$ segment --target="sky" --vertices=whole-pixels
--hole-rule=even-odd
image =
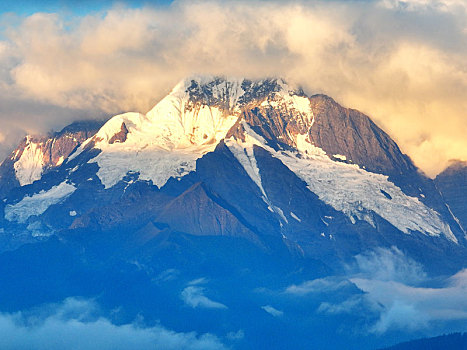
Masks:
[[[64,0],[22,1],[3,0],[0,6],[0,158],[5,157],[26,133],[40,133],[60,129],[74,120],[105,118],[126,111],[146,112],[171,90],[178,81],[191,74],[209,74],[256,78],[277,76],[301,85],[308,94],[325,93],[343,105],[364,112],[389,134],[426,174],[433,177],[453,159],[467,159],[467,1],[458,0],[274,1],[142,1],[68,1]]]

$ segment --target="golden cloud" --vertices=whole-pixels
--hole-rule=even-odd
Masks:
[[[204,73],[251,77],[282,76],[303,86],[309,94],[326,93],[345,105],[365,112],[387,131],[425,172],[432,176],[442,170],[450,158],[467,159],[467,12],[464,4],[456,0],[435,1],[429,0],[394,1],[365,2],[325,1],[309,3],[265,2],[175,2],[170,7],[133,9],[120,7],[68,21],[62,15],[37,13],[9,26],[4,41],[0,43],[0,62],[5,67],[0,76],[0,89],[4,96],[16,96],[19,110],[25,101],[61,107],[43,118],[29,118],[25,112],[20,119],[24,129],[40,129],[40,125],[55,126],[70,122],[56,113],[65,109],[111,114],[132,110],[146,112],[179,80],[187,75]],[[0,118],[8,117],[0,106]]]

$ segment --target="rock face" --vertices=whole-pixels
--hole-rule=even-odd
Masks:
[[[452,213],[457,218],[464,229],[465,230],[467,226],[467,204],[466,200],[467,196],[467,162],[457,161],[453,163],[435,178],[436,185],[442,194]]]
[[[370,119],[359,111],[345,108],[339,105],[332,99],[323,95],[317,95],[310,98],[311,105],[315,116],[315,123],[310,131],[310,140],[321,148],[329,155],[339,154],[344,156],[346,160],[364,167],[369,171],[393,176],[412,172],[416,169],[409,158],[402,153],[396,143]]]
[[[395,245],[437,268],[432,262],[443,256],[446,249],[452,252],[450,260],[440,264],[449,269],[462,263],[466,243],[463,230],[451,213],[431,180],[420,174],[408,157],[403,154],[393,140],[362,113],[342,107],[329,97],[318,95],[309,97],[301,90],[280,79],[251,80],[208,77],[194,77],[180,82],[171,93],[146,114],[128,113],[113,117],[98,130],[75,125],[42,142],[27,140],[11,158],[10,166],[4,166],[3,194],[5,198],[3,226],[5,231],[32,237],[56,235],[75,230],[110,232],[121,228],[135,233],[144,227],[199,236],[232,237],[244,239],[266,250],[276,250],[279,245],[302,257],[323,259],[336,266],[362,251],[374,247]],[[24,163],[35,166],[21,166],[23,154],[31,154]],[[10,178],[14,171],[17,180]]]
[[[196,183],[179,196],[173,200],[162,210],[161,214],[157,217],[157,221],[168,224],[173,229],[180,232],[186,232],[187,228],[190,227],[190,233],[196,235],[213,235],[241,237],[245,237],[249,239],[256,240],[254,233],[246,227],[230,212],[214,201],[208,194],[201,183]]]
[[[59,132],[45,136],[27,136],[11,154],[0,166],[0,197],[4,196],[11,190],[16,187],[28,185],[41,178],[42,175],[60,166],[67,157],[84,141],[95,134],[104,122],[92,121],[86,121],[84,122],[76,122],[66,127]]]
[[[123,122],[121,126],[121,127],[120,131],[112,136],[109,141],[109,144],[112,144],[116,142],[125,142],[128,133],[128,129],[126,127],[125,123]]]

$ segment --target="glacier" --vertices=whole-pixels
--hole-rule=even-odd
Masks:
[[[366,171],[355,164],[349,164],[331,160],[322,149],[312,145],[305,147],[299,142],[296,151],[277,151],[267,145],[266,140],[254,132],[247,123],[242,122],[247,137],[246,142],[240,143],[247,154],[251,152],[254,145],[264,148],[307,183],[309,190],[318,195],[321,200],[347,215],[355,223],[356,219],[366,221],[374,226],[371,212],[376,213],[404,233],[408,234],[412,231],[417,231],[434,236],[444,235],[448,239],[457,243],[457,239],[452,232],[449,226],[441,220],[439,213],[425,205],[416,198],[408,196],[398,187],[388,180],[387,176]],[[225,142],[236,156],[242,153],[231,143],[237,143],[236,139]],[[388,199],[380,190],[389,194],[393,199]],[[254,181],[258,181],[256,175]]]
[[[5,207],[5,218],[9,221],[15,221],[19,223],[25,223],[29,217],[40,215],[46,211],[50,206],[60,202],[72,194],[76,189],[76,187],[66,182],[63,182],[58,185],[53,187],[47,191],[42,191],[31,196],[25,196],[22,200],[15,204],[10,204]]]

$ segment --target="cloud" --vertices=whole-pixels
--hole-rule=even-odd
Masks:
[[[320,313],[332,314],[336,314],[349,313],[362,307],[363,302],[362,298],[359,294],[358,296],[353,296],[346,300],[340,303],[322,302],[319,306],[317,311]]]
[[[396,329],[402,329],[415,330],[428,327],[438,322],[456,320],[467,320],[467,301],[465,296],[467,295],[467,270],[463,270],[458,273],[446,281],[444,286],[435,288],[425,287],[415,287],[400,282],[363,279],[355,278],[350,280],[366,293],[366,297],[373,302],[383,306],[380,317],[376,324],[372,326],[371,331],[377,333],[383,333],[389,330]]]
[[[277,309],[269,305],[265,305],[260,308],[274,317],[279,317],[283,316],[284,312]]]
[[[298,295],[303,296],[312,293],[324,293],[331,292],[347,287],[351,285],[347,280],[337,277],[324,277],[326,278],[321,278],[304,282],[298,285],[291,285],[286,288],[285,293],[294,295]]]
[[[465,111],[467,107],[467,45],[467,6],[462,0],[410,0],[341,1],[304,2],[226,1],[191,2],[177,1],[166,7],[128,8],[120,5],[103,12],[70,19],[66,15],[37,13],[28,17],[5,21],[3,39],[0,44],[0,92],[5,100],[14,99],[12,108],[0,107],[0,118],[5,121],[15,114],[16,125],[27,131],[63,126],[73,119],[132,110],[145,112],[170,90],[179,79],[194,73],[204,73],[252,77],[283,76],[304,86],[308,93],[327,93],[345,105],[366,112],[388,131],[419,166],[432,175],[444,167],[450,158],[467,158]],[[51,108],[51,113],[35,113],[27,108],[38,104]]]
[[[418,283],[426,280],[427,276],[423,268],[423,266],[412,259],[404,255],[404,253],[396,247],[391,247],[390,249],[384,248],[376,248],[375,250],[360,254],[355,256],[356,264],[354,277],[357,276],[363,277],[374,280],[385,281],[396,281],[406,283]]]
[[[48,305],[39,309],[11,314],[7,313],[0,314],[0,331],[3,335],[0,339],[0,348],[7,350],[12,349],[18,350],[27,349],[45,349],[49,350],[60,349],[97,349],[101,350],[110,349],[114,350],[123,349],[190,349],[194,350],[209,349],[227,349],[217,337],[210,334],[198,335],[194,333],[178,333],[167,329],[159,325],[151,327],[146,327],[137,323],[131,324],[115,325],[110,320],[98,316],[98,307],[93,301],[70,298],[60,304],[54,305]]]
[[[371,261],[370,267],[364,269],[363,273],[366,277],[354,277],[350,279],[359,288],[366,293],[366,298],[375,305],[382,308],[379,320],[370,330],[376,333],[383,333],[392,329],[402,329],[415,330],[429,327],[437,322],[456,320],[467,320],[467,269],[462,270],[442,282],[441,286],[430,287],[431,283],[422,269],[416,262],[404,256],[399,250],[393,248],[389,250],[380,249],[371,255],[371,259],[358,259],[360,267]],[[380,261],[381,268],[376,268],[376,262]]]
[[[206,284],[209,280],[204,277],[200,277],[202,278],[198,278],[188,282],[188,285],[193,286],[202,284]]]
[[[353,284],[364,293],[351,292],[343,301],[337,301],[331,297],[332,301],[322,300],[316,312],[334,315],[339,314],[368,315],[374,315],[375,320],[363,331],[378,334],[382,334],[392,330],[415,331],[426,329],[440,329],[449,322],[467,322],[467,269],[462,270],[450,277],[440,281],[432,281],[423,270],[422,266],[412,259],[404,255],[402,251],[394,247],[390,249],[380,248],[355,257],[356,265],[348,269],[348,275],[338,277],[318,279],[287,287],[286,292],[293,295],[304,297],[311,293],[335,294],[346,295],[341,293],[347,286]]]
[[[170,281],[176,280],[179,276],[180,275],[180,271],[172,268],[173,269],[168,269],[161,272],[155,279],[156,282],[159,283],[164,283]]]
[[[184,302],[189,306],[194,308],[198,308],[198,307],[202,308],[221,309],[227,309],[227,306],[221,303],[212,300],[205,296],[204,293],[205,289],[201,287],[193,286],[187,286],[181,293],[181,297]]]
[[[230,340],[236,341],[244,339],[245,335],[243,330],[239,330],[236,332],[231,332],[227,333],[226,338]]]

